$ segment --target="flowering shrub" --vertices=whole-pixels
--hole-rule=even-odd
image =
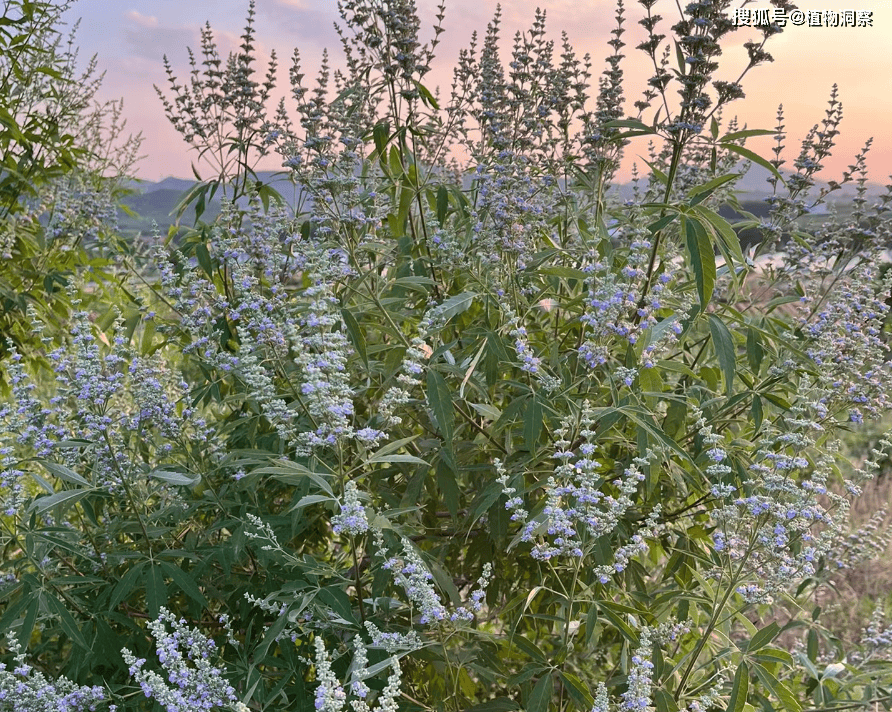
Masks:
[[[500,57],[500,14],[459,58],[448,103],[424,86],[445,16],[442,6],[428,43],[412,0],[347,0],[341,4],[346,72],[331,71],[327,57],[311,89],[295,52],[291,75],[296,124],[283,106],[265,123],[260,110],[273,85],[252,79],[253,3],[240,50],[222,67],[209,28],[202,36],[203,67],[166,111],[188,142],[217,152],[219,177],[184,197],[198,204],[230,179],[234,198],[249,193],[252,151],[278,152],[300,190],[294,211],[257,191],[248,207],[229,201],[214,225],[197,225],[176,240],[120,255],[118,301],[72,286],[74,310],[61,329],[30,314],[39,342],[28,355],[14,349],[3,365],[12,393],[0,410],[4,626],[58,679],[55,696],[75,685],[104,685],[116,709],[353,710],[731,710],[871,707],[888,699],[887,633],[878,612],[860,641],[845,642],[823,626],[817,596],[838,570],[884,549],[886,532],[848,523],[849,504],[887,456],[891,441],[883,437],[863,463],[847,460],[840,435],[888,413],[892,384],[885,323],[890,283],[872,272],[889,240],[889,195],[867,208],[863,152],[842,180],[859,183],[854,211],[807,233],[797,220],[817,201],[813,177],[831,148],[842,113],[835,92],[823,128],[807,135],[794,171],[781,175],[782,150],[766,161],[745,147],[746,139],[770,132],[721,125],[720,113],[744,88],[714,78],[730,24],[725,1],[691,2],[667,30],[653,0],[637,2],[654,71],[632,117],[624,107],[622,60],[625,9],[620,2],[605,72],[591,94],[591,61],[545,38],[545,13],[515,40],[507,62]],[[733,226],[718,213],[749,161],[772,170],[770,217]],[[609,190],[626,144],[643,136],[652,140],[648,175],[622,203]],[[740,75],[770,59],[761,42],[748,42]],[[765,239],[745,255],[734,228],[756,226]],[[754,258],[782,250],[782,263],[759,273]],[[680,51],[673,67],[664,32]],[[219,113],[203,111],[203,91]],[[236,166],[220,157],[233,146]]]

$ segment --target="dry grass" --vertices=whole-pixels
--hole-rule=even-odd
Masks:
[[[880,605],[888,610],[892,599],[892,559],[888,543],[874,558],[834,574],[829,585],[822,586],[817,593],[815,602],[823,608],[822,620],[829,630],[842,640],[851,641],[859,638],[876,606]],[[864,485],[863,494],[852,503],[851,522],[853,531],[865,526],[878,511],[886,510],[886,514],[880,523],[879,534],[887,533],[892,525],[892,481],[892,473],[885,473]]]

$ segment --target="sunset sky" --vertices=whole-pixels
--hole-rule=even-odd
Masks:
[[[786,159],[792,162],[808,129],[823,118],[832,84],[837,83],[845,114],[837,147],[821,177],[836,180],[870,136],[875,138],[868,160],[871,181],[886,184],[892,171],[892,3],[875,0],[800,0],[800,9],[873,10],[873,28],[792,27],[767,45],[776,62],[756,68],[743,81],[747,97],[729,106],[725,118],[735,114],[751,128],[773,128],[778,104],[784,104],[788,134]],[[136,167],[140,177],[155,181],[167,176],[191,177],[190,161],[197,159],[168,122],[152,84],[167,89],[161,56],[167,54],[179,79],[188,77],[188,46],[198,53],[201,27],[209,20],[223,57],[237,48],[249,0],[78,0],[66,16],[69,21],[83,18],[77,37],[82,65],[95,52],[100,70],[107,73],[100,93],[103,99],[124,98],[128,130],[144,133],[142,153],[148,156]],[[270,50],[275,49],[281,66],[276,101],[288,91],[287,70],[294,46],[300,49],[307,75],[314,77],[323,48],[329,48],[334,67],[342,66],[340,45],[332,24],[339,19],[336,0],[257,0],[255,21],[259,66],[264,72]],[[612,0],[540,0],[539,6],[547,11],[548,37],[559,41],[563,29],[579,55],[592,54],[594,81],[603,69],[615,7]],[[429,86],[438,86],[447,97],[458,50],[468,46],[473,30],[482,35],[497,6],[493,0],[447,0],[445,27]],[[638,23],[643,8],[632,0],[626,0],[625,89],[628,109],[639,98],[648,75],[645,55],[633,48],[643,38]],[[522,0],[502,0],[503,60],[508,54],[514,33],[532,25],[536,4]],[[718,78],[735,79],[745,65],[744,41],[757,38],[758,30],[741,29],[726,48]],[[437,0],[418,0],[423,40],[430,38]],[[654,10],[666,18],[664,34],[679,15],[675,1],[659,0]],[[630,151],[621,177],[627,180],[630,166],[644,147]],[[766,156],[771,140],[764,139],[747,145]],[[258,168],[276,170],[281,162],[274,159]],[[756,0],[747,7],[769,7],[769,1]],[[198,165],[203,177],[210,177],[210,167]]]

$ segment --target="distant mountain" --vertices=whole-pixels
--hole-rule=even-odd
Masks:
[[[153,219],[163,235],[175,221],[170,214],[184,194],[195,185],[197,181],[172,177],[156,182],[137,180],[130,181],[128,186],[137,192],[122,199],[122,203],[139,215],[135,219],[121,212],[119,216],[119,224],[123,230],[150,234]],[[766,181],[771,174],[768,170],[757,165],[751,165],[750,169],[734,183],[738,198],[747,210],[759,215],[768,210],[762,208],[764,199],[772,193],[772,186]],[[257,174],[258,180],[269,185],[282,194],[286,201],[292,204],[300,197],[300,193],[286,175],[269,171],[262,171]],[[843,203],[852,199],[856,194],[855,186],[850,183],[831,193],[827,200],[831,203]],[[202,219],[211,221],[219,214],[221,193],[218,192],[205,210]],[[631,183],[614,185],[612,189],[622,198],[631,197]],[[884,190],[883,186],[868,182],[868,198],[874,201]],[[195,219],[194,210],[190,208],[181,220],[181,225],[192,225]],[[813,192],[828,185],[825,181],[817,180]],[[826,212],[826,207],[822,206],[814,212],[821,213]],[[778,192],[783,191],[783,186],[778,186]],[[246,200],[239,200],[244,207]]]
[[[119,210],[119,225],[123,231],[151,234],[153,221],[157,223],[160,234],[166,234],[168,230],[175,222],[175,216],[171,214],[179,202],[188,191],[196,185],[198,181],[171,177],[155,182],[140,180],[130,180],[126,186],[136,192],[121,199],[121,203],[138,215],[136,219]],[[270,171],[257,173],[258,179],[282,193],[286,200],[294,196],[294,186],[288,179],[281,176],[274,178],[275,174]],[[202,216],[203,221],[212,221],[220,214],[222,193],[219,189],[213,199],[209,201]],[[180,221],[180,225],[189,226],[195,223],[194,205],[183,216]],[[239,204],[243,205],[248,201],[240,199]]]

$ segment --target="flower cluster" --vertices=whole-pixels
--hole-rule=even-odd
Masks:
[[[9,712],[94,712],[104,706],[106,699],[105,691],[100,687],[79,686],[63,676],[54,681],[48,680],[45,675],[27,663],[27,655],[22,649],[15,635],[11,631],[7,633],[7,645],[14,655],[14,666],[12,670],[7,669],[5,664],[0,664],[0,708]],[[112,704],[107,709],[111,712],[115,712],[116,706]]]
[[[372,708],[367,700],[371,697],[371,691],[364,681],[368,676],[366,648],[360,636],[354,638],[354,659],[352,669],[352,681],[349,688],[353,698],[349,700],[350,708],[356,712],[397,712],[396,699],[400,693],[401,677],[401,670],[397,657],[390,657],[391,672],[384,689],[378,696],[376,707]],[[314,641],[315,650],[314,667],[316,686],[314,706],[318,712],[342,712],[347,707],[348,693],[332,669],[330,657],[321,636],[317,636]]]
[[[581,417],[579,437],[582,441],[578,455],[568,448],[572,442],[566,438],[571,427],[566,421],[555,433],[557,437],[554,457],[559,463],[545,485],[545,502],[541,514],[531,519],[515,487],[509,486],[508,475],[499,459],[494,462],[504,492],[509,498],[505,506],[512,513],[511,520],[523,522],[520,541],[533,543],[531,554],[535,559],[546,560],[556,557],[583,557],[587,543],[614,531],[620,520],[633,504],[632,497],[645,477],[641,468],[652,466],[649,458],[635,457],[620,477],[611,480],[606,477],[603,466],[595,457],[596,445],[596,418],[590,404],[585,403]],[[618,549],[612,570],[622,571],[633,553],[646,546],[641,535],[628,546]],[[604,570],[599,574],[605,583],[609,578],[608,573]]]
[[[370,621],[366,621],[365,626],[371,640],[372,641],[370,647],[384,649],[387,653],[392,654],[400,652],[413,651],[422,647],[422,639],[416,631],[411,629],[404,633],[400,632],[386,632],[382,631]]]
[[[156,642],[158,660],[166,674],[166,679],[154,671],[144,669],[145,659],[137,658],[127,649],[122,649],[122,655],[129,668],[130,675],[135,678],[147,698],[153,698],[168,712],[194,712],[198,710],[213,710],[219,707],[237,709],[237,701],[234,689],[224,678],[222,669],[214,665],[211,659],[216,651],[216,645],[196,628],[189,628],[183,619],[179,620],[166,609],[162,608],[158,619],[149,623],[149,628]],[[166,628],[169,623],[172,633]]]
[[[353,480],[349,480],[344,487],[343,501],[340,505],[340,512],[332,517],[331,521],[333,531],[338,534],[343,533],[349,536],[358,536],[368,531],[369,524],[365,508],[360,501],[358,488]]]
[[[827,483],[834,469],[832,447],[810,457],[809,449],[815,444],[811,435],[819,425],[808,418],[808,406],[797,406],[785,432],[778,432],[764,437],[754,463],[750,467],[751,476],[736,493],[733,487],[713,486],[713,494],[724,499],[723,505],[711,512],[717,525],[712,535],[715,550],[735,563],[740,572],[737,591],[748,602],[770,602],[774,593],[785,590],[792,582],[815,573],[820,559],[832,551],[841,534],[842,522],[848,509],[847,499],[829,490]]]
[[[652,631],[647,627],[643,627],[640,634],[639,646],[631,657],[631,664],[628,676],[627,690],[621,694],[622,700],[621,709],[631,712],[646,712],[651,708],[654,664],[650,660],[652,653]]]
[[[881,605],[876,605],[869,622],[863,632],[861,639],[862,653],[867,659],[888,660],[892,657],[892,626],[884,626],[884,613]]]
[[[470,593],[470,599],[467,604],[455,610],[449,618],[453,621],[461,620],[468,621],[472,621],[475,614],[480,613],[483,609],[483,605],[485,600],[486,590],[493,578],[493,567],[488,561],[484,566],[481,576],[477,580],[478,587]]]
[[[419,612],[419,624],[426,625],[445,620],[449,617],[447,608],[443,604],[433,585],[433,576],[409,540],[402,539],[402,557],[389,557],[383,542],[376,529],[378,549],[380,554],[385,557],[384,568],[392,572],[395,582],[404,590],[412,605]]]
[[[641,367],[652,368],[661,349],[675,342],[682,331],[681,317],[690,306],[690,299],[673,293],[671,274],[663,272],[652,278],[649,272],[654,246],[650,233],[645,228],[631,228],[631,233],[617,236],[629,245],[624,266],[619,270],[607,260],[599,260],[586,265],[583,269],[589,276],[587,281],[588,291],[581,320],[586,326],[586,338],[580,349],[580,354],[591,369],[606,363],[618,340],[633,345],[644,339],[640,357]]]
[[[889,311],[883,295],[877,295],[875,284],[876,275],[873,266],[861,265],[845,275],[845,280],[815,303],[809,299],[804,302],[805,313],[801,322],[803,330],[811,340],[807,352],[817,367],[817,386],[826,389],[829,396],[822,402],[829,411],[847,406],[851,422],[860,423],[865,417],[878,418],[892,407],[892,355],[883,335],[883,325]]]
[[[384,560],[383,568],[391,572],[395,583],[403,589],[412,605],[419,614],[418,622],[423,626],[445,621],[457,622],[474,620],[474,614],[482,612],[487,587],[494,577],[491,564],[486,564],[477,582],[478,586],[470,595],[470,599],[463,605],[451,610],[444,605],[433,584],[433,575],[423,561],[413,545],[408,539],[402,538],[402,555],[398,557],[389,555],[380,529],[374,529],[375,544],[379,554]],[[375,629],[378,636],[376,640],[390,651],[398,643],[402,646],[412,643],[413,637],[406,641],[402,635],[382,634]]]
[[[553,194],[556,183],[554,177],[544,176],[533,177],[525,167],[527,160],[524,156],[517,157],[505,150],[490,166],[480,165],[477,170],[476,184],[479,197],[476,210],[472,217],[476,222],[473,227],[474,240],[473,247],[478,256],[486,263],[494,265],[508,261],[508,265],[516,265],[516,269],[523,270],[532,258],[540,234],[552,231],[547,222],[548,206],[554,203]]]
[[[78,309],[81,301],[72,299],[75,310],[71,317],[70,336],[57,346],[48,335],[41,338],[56,379],[53,388],[37,397],[34,378],[26,371],[18,354],[14,351],[7,367],[13,397],[8,405],[0,408],[0,432],[7,440],[0,454],[0,500],[7,515],[13,514],[24,501],[20,480],[24,473],[15,463],[35,456],[50,462],[46,466],[55,476],[54,463],[79,473],[66,478],[71,483],[87,483],[117,494],[163,463],[169,468],[172,457],[187,443],[209,443],[208,425],[195,408],[184,403],[189,386],[161,359],[136,354],[121,316],[112,323],[109,337],[91,323],[91,313]],[[35,333],[43,334],[46,327],[31,312]],[[65,441],[83,442],[83,448],[59,447]]]
[[[431,309],[421,319],[418,326],[418,334],[412,338],[408,346],[398,374],[396,378],[398,384],[390,387],[386,390],[378,405],[378,414],[385,424],[396,425],[402,423],[402,418],[395,414],[396,408],[409,402],[412,389],[418,386],[422,383],[421,375],[426,371],[424,362],[432,355],[432,350],[427,341],[436,321],[435,310]]]

